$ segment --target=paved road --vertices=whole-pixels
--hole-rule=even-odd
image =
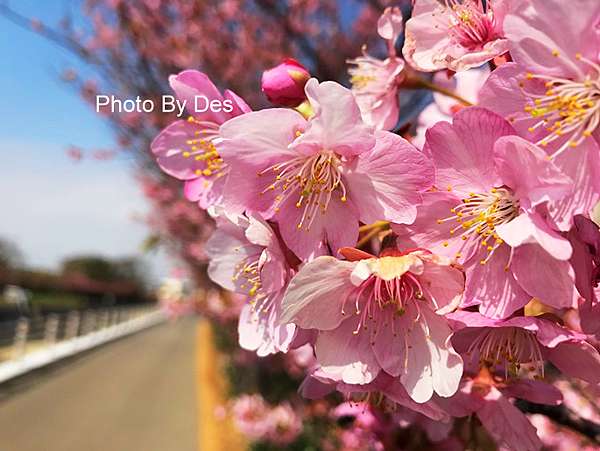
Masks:
[[[0,386],[0,451],[198,451],[198,426],[195,370],[196,320],[186,319],[174,324],[161,325],[105,346],[36,379],[34,385],[5,397]]]

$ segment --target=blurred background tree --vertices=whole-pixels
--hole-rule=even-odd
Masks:
[[[131,257],[113,260],[101,256],[89,255],[69,257],[63,261],[61,267],[61,272],[64,277],[70,274],[82,274],[93,280],[106,282],[123,281],[125,280],[137,282],[141,287],[146,284],[143,265],[138,259]]]
[[[16,244],[6,239],[0,238],[0,272],[5,272],[10,270],[19,268],[23,266],[24,262],[23,256],[20,251]]]

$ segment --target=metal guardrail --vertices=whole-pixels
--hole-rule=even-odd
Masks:
[[[159,323],[166,319],[164,312],[153,307],[122,307],[110,309],[91,311],[74,311],[63,315],[53,314],[33,319],[22,317],[12,323],[10,328],[2,327],[3,332],[0,336],[0,347],[9,358],[0,362],[0,383],[35,369],[76,354]]]

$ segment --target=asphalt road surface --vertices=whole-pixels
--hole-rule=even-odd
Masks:
[[[35,375],[26,387],[6,393],[6,388],[0,387],[0,451],[198,451],[198,431],[195,354],[197,321],[190,318],[174,323],[161,325],[104,346],[83,356],[44,373]]]

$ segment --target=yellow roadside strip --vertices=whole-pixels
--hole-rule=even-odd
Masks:
[[[198,436],[199,451],[234,451],[247,449],[243,440],[228,414],[223,418],[218,418],[215,414],[216,410],[226,406],[227,385],[225,377],[222,373],[222,366],[221,359],[214,345],[212,328],[209,322],[205,320],[200,320],[197,327],[196,342],[197,382],[197,402],[199,419]]]

